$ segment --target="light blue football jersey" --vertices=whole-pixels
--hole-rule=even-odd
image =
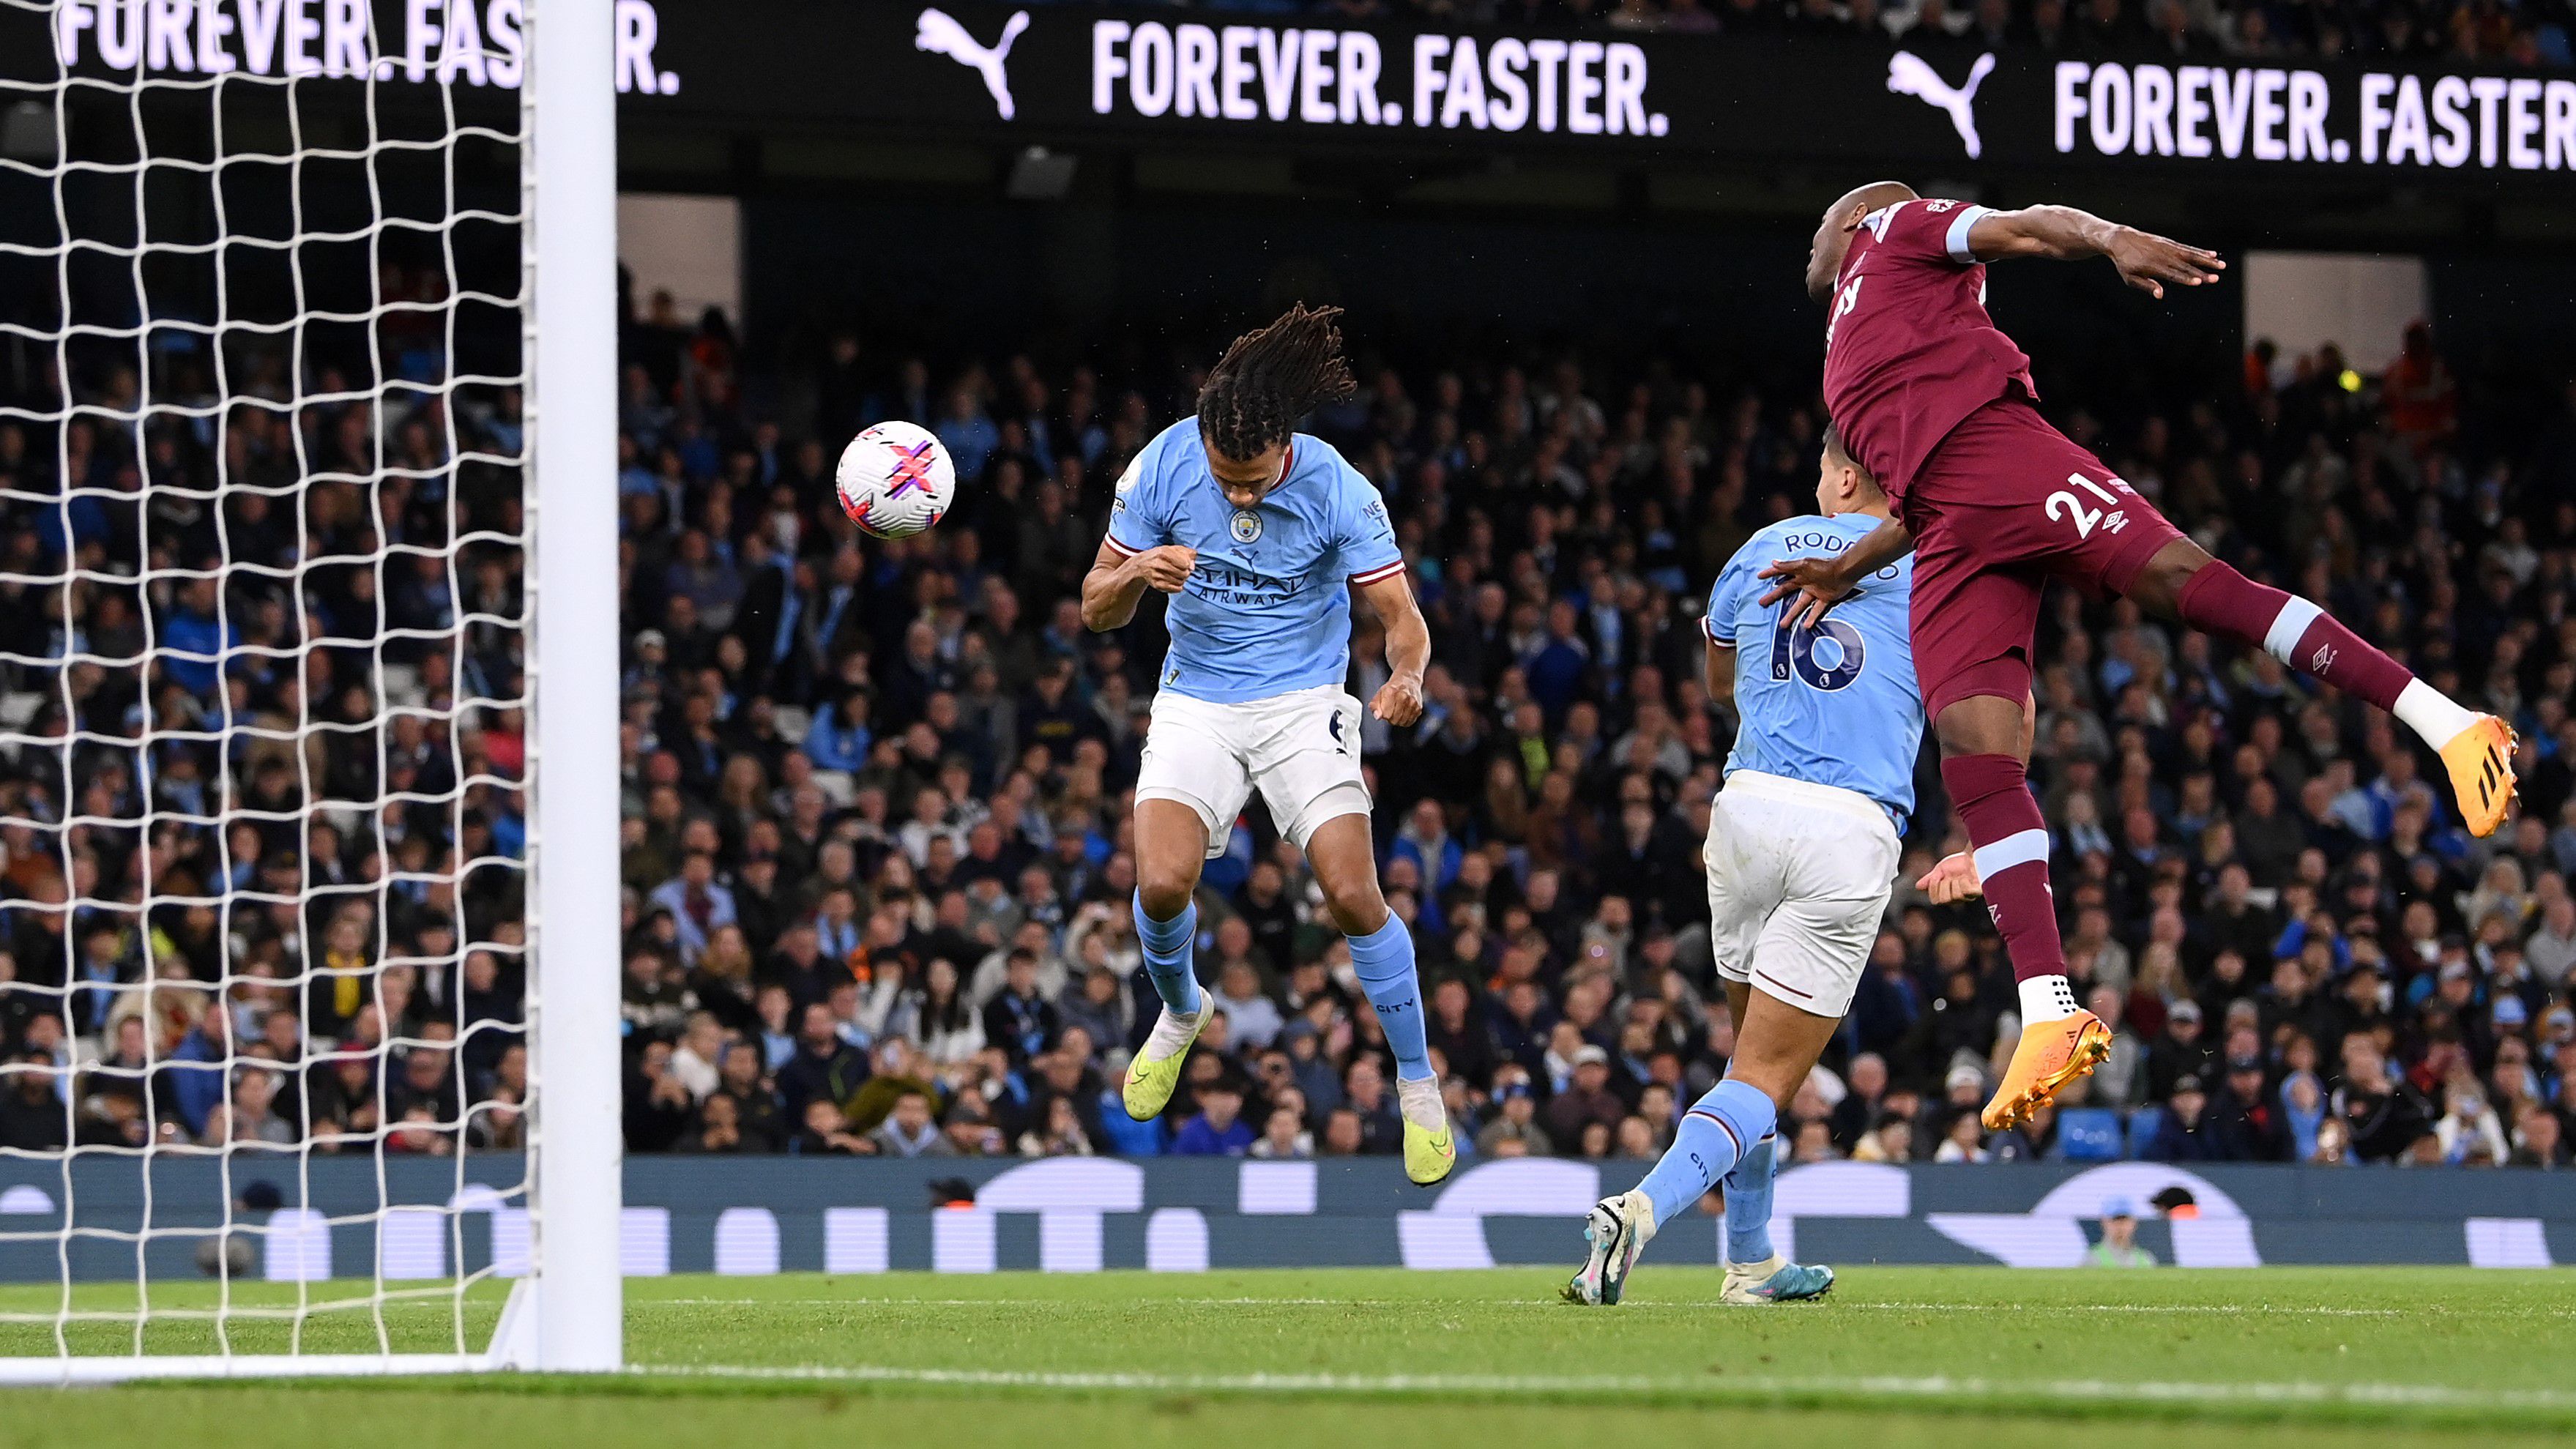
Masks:
[[[1181,593],[1171,597],[1166,618],[1171,643],[1158,684],[1187,697],[1220,704],[1244,702],[1344,681],[1349,667],[1349,584],[1376,582],[1405,568],[1384,503],[1374,486],[1328,445],[1309,435],[1293,435],[1285,479],[1252,511],[1230,505],[1209,469],[1195,416],[1173,424],[1148,443],[1119,481],[1107,534],[1111,547],[1130,554],[1171,543],[1196,550],[1196,569]]]
[[[1735,648],[1736,703],[1741,723],[1726,770],[1744,769],[1850,790],[1881,803],[1901,829],[1914,804],[1913,775],[1925,721],[1910,640],[1909,614],[1913,559],[1911,553],[1874,573],[1828,612],[1821,625],[1790,630],[1786,621],[1790,599],[1766,608],[1758,602],[1776,581],[1756,576],[1774,561],[1837,554],[1871,533],[1880,521],[1866,513],[1784,520],[1758,531],[1729,561],[1712,587],[1705,626],[1712,641]]]

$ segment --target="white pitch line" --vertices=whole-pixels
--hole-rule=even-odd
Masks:
[[[2250,1315],[2372,1317],[2404,1317],[2421,1310],[2261,1304],[2053,1304],[1948,1303],[1838,1300],[1833,1305],[1837,1311],[1865,1310],[1950,1313],[2003,1313],[2022,1314],[2060,1312],[2196,1315]],[[2562,1311],[2547,1310],[2552,1316]]]
[[[1107,1306],[1098,1300],[1064,1300],[1008,1298],[914,1298],[897,1296],[768,1298],[746,1297],[699,1297],[641,1298],[629,1295],[628,1308],[674,1306],[707,1307],[826,1307],[837,1306],[986,1308],[1007,1307],[1016,1312],[1057,1306],[1096,1309]],[[1125,1303],[1127,1307],[1179,1306],[1250,1306],[1263,1305],[1340,1307],[1421,1305],[1435,1300],[1253,1297],[1178,1297],[1140,1296]],[[1476,1300],[1453,1300],[1462,1305]]]
[[[2222,1315],[2399,1318],[2430,1310],[2260,1304],[2026,1304],[1859,1301],[1837,1298],[1828,1311],[2045,1314],[2050,1313],[2113,1313],[2159,1315]],[[773,1307],[1010,1308],[1016,1312],[1054,1308],[1096,1312],[1106,1305],[1094,1300],[873,1296],[772,1298],[699,1296],[649,1299],[629,1296],[629,1308],[682,1307]],[[1552,1299],[1482,1299],[1156,1296],[1135,1298],[1128,1306],[1244,1306],[1437,1308],[1441,1307],[1518,1308],[1558,1311],[1565,1306]],[[1718,1300],[1629,1300],[1621,1305],[1619,1312],[1695,1310],[1733,1306]],[[2576,1309],[2513,1309],[2500,1317],[2576,1317]],[[2460,1316],[2499,1316],[2445,1309]]]
[[[2377,1406],[2576,1410],[2576,1392],[2548,1389],[2475,1388],[2441,1384],[2382,1383],[2126,1381],[2092,1379],[1999,1381],[1979,1378],[1870,1376],[1859,1377],[1403,1374],[1173,1374],[1148,1371],[1060,1372],[923,1368],[886,1365],[799,1365],[767,1367],[655,1364],[631,1368],[635,1374],[763,1381],[1050,1389],[1361,1396],[1426,1393],[1531,1395],[1674,1393],[1684,1396],[1790,1394],[1932,1399],[1997,1396],[2019,1399],[2226,1404],[2343,1404]]]

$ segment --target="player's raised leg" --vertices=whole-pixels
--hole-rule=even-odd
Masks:
[[[2501,719],[2460,706],[2308,600],[2253,581],[2187,539],[2175,539],[2152,558],[2126,591],[2141,607],[2199,630],[2264,648],[2287,667],[2309,675],[2395,715],[2442,756],[2465,825],[2473,836],[2491,837],[2506,819],[2515,788],[2515,734]]]
[[[1142,1122],[1160,1115],[1174,1094],[1188,1050],[1204,1024],[1204,999],[1195,975],[1194,958],[1197,917],[1193,897],[1205,854],[1209,830],[1196,808],[1175,799],[1148,797],[1137,801],[1138,885],[1132,906],[1147,972],[1164,1006],[1153,1029],[1129,1062],[1123,1088],[1123,1104],[1131,1117]]]
[[[1332,917],[1345,935],[1354,970],[1370,1001],[1396,1063],[1397,1096],[1404,1125],[1404,1158],[1408,1176],[1420,1185],[1444,1179],[1455,1165],[1454,1135],[1428,1051],[1426,1023],[1416,969],[1416,952],[1407,925],[1387,907],[1379,886],[1367,814],[1351,812],[1325,819],[1309,836],[1305,848]]]

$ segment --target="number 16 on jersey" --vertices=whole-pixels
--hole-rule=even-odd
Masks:
[[[1791,625],[1790,616],[1797,600],[1794,595],[1774,622],[1770,668],[1774,681],[1788,681],[1793,675],[1814,689],[1833,691],[1848,687],[1862,673],[1867,645],[1861,632],[1848,622],[1828,616],[1814,625]],[[1819,644],[1830,642],[1820,655]]]

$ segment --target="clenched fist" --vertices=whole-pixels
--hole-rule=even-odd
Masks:
[[[1375,693],[1371,702],[1371,711],[1381,720],[1398,727],[1411,725],[1421,717],[1424,708],[1420,680],[1399,675],[1392,678]]]
[[[1177,593],[1184,587],[1195,567],[1196,555],[1193,549],[1180,545],[1163,545],[1138,554],[1132,562],[1135,571],[1154,590],[1168,594]]]

